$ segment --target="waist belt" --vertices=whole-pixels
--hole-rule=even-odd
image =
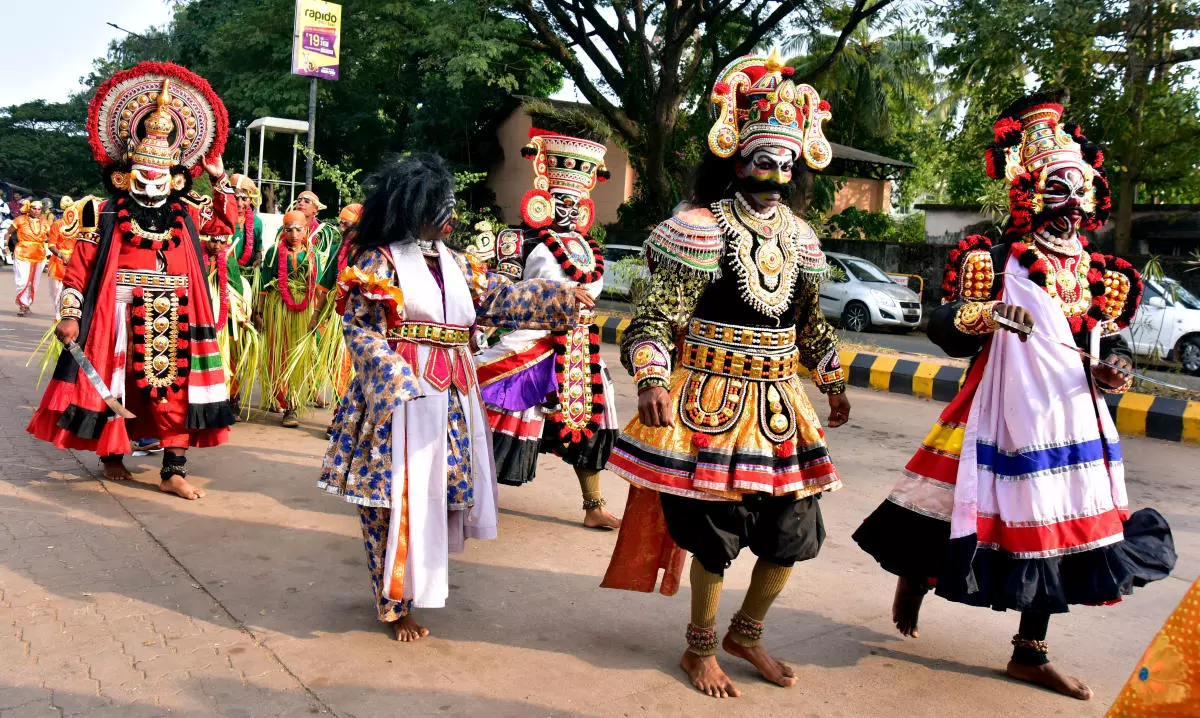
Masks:
[[[188,275],[171,275],[156,272],[133,270],[118,270],[116,280],[119,285],[138,286],[154,288],[175,288],[188,286]]]
[[[799,366],[798,352],[794,347],[782,354],[778,353],[767,354],[755,353],[749,347],[745,350],[706,344],[694,341],[689,335],[684,341],[680,364],[684,367],[703,372],[728,377],[770,381],[787,379],[797,374]]]
[[[731,325],[699,319],[693,319],[690,324],[687,339],[716,346],[724,345],[730,347],[745,348],[753,353],[764,353],[760,350],[782,350],[785,351],[794,349],[796,342],[795,327],[773,328],[749,327]],[[783,351],[775,351],[777,355]]]
[[[466,346],[470,339],[470,327],[424,322],[407,321],[388,330],[387,338],[389,342],[407,341],[446,347]]]

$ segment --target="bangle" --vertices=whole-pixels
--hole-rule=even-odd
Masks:
[[[661,344],[652,340],[642,340],[633,345],[630,351],[630,358],[634,371],[634,381],[640,387],[649,380],[657,380],[665,384],[669,380],[670,372],[670,359],[668,354]]]
[[[971,335],[980,335],[991,334],[996,330],[997,324],[994,318],[994,310],[997,302],[968,302],[962,305],[956,313],[954,320],[954,327],[964,334]]]

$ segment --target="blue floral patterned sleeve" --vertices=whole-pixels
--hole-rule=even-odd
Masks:
[[[524,328],[554,331],[569,330],[575,325],[578,313],[572,284],[542,279],[530,279],[514,283],[502,274],[488,271],[483,263],[468,255],[455,252],[454,255],[467,280],[475,305],[479,323],[499,328],[514,329]]]
[[[402,315],[400,292],[395,289],[393,269],[381,250],[364,252],[354,266],[369,279],[369,284],[353,283],[347,289],[343,316],[344,336],[349,353],[369,406],[373,410],[393,410],[402,403],[422,396],[415,371],[386,342],[388,317]]]

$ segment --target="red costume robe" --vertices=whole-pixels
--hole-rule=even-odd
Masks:
[[[170,200],[172,231],[166,240],[156,243],[133,234],[126,210],[131,200],[125,196],[106,202],[97,233],[81,235],[66,269],[61,307],[65,317],[79,319],[78,343],[110,390],[137,416],[129,421],[113,414],[67,352],[63,352],[37,411],[26,430],[58,447],[91,450],[102,456],[127,453],[131,438],[158,438],[166,448],[210,447],[224,443],[234,419],[229,407],[199,235],[230,235],[233,231],[237,204],[232,193],[217,192],[214,202],[193,193]]]

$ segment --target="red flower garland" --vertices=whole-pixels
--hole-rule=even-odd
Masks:
[[[307,253],[306,259],[310,265],[309,278],[307,283],[305,297],[302,303],[296,302],[292,297],[288,280],[289,276],[288,268],[290,249],[286,241],[282,241],[280,247],[277,265],[277,285],[282,301],[289,311],[296,312],[301,312],[307,309],[315,294],[316,280],[316,265],[311,247]]]
[[[585,272],[574,264],[559,234],[549,230],[544,230],[538,234],[543,239],[562,269],[572,280],[585,284],[590,284],[600,279],[603,275],[604,265],[603,254],[597,243],[588,236],[576,234],[592,251],[595,265],[593,271]]]
[[[218,283],[219,309],[218,317],[215,328],[218,332],[225,327],[229,312],[228,265],[226,257],[217,257],[216,262],[217,277]]]
[[[121,196],[116,199],[117,213],[117,222],[116,229],[123,241],[138,248],[156,251],[161,251],[168,247],[177,247],[186,237],[182,206],[176,202],[171,204],[169,209],[171,213],[171,226],[167,239],[157,239],[136,234],[133,229],[131,216],[128,210],[128,198]]]
[[[237,260],[238,265],[244,267],[250,264],[253,252],[254,238],[254,211],[253,207],[248,207],[243,214],[243,248],[241,254]]]

